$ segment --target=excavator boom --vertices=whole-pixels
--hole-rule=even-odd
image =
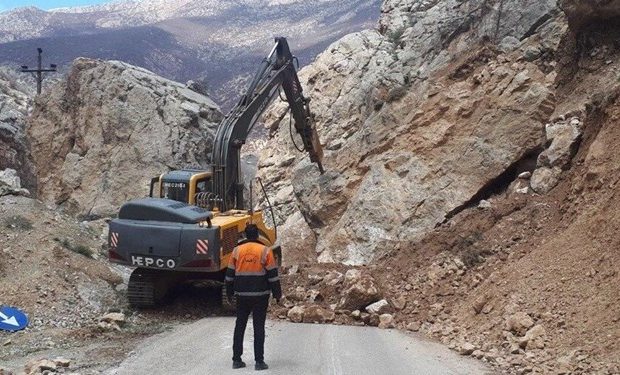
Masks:
[[[309,106],[309,99],[304,96],[292,55],[287,42],[285,38],[276,38],[276,43],[270,54],[263,61],[249,87],[247,92],[225,118],[220,125],[216,134],[212,155],[213,173],[213,191],[221,200],[221,210],[225,211],[233,208],[238,209],[244,209],[243,194],[243,181],[240,169],[240,156],[241,148],[245,143],[249,134],[261,115],[282,89],[290,108],[296,131],[302,139],[304,151],[308,152],[312,162],[316,163],[323,174],[322,160],[323,156],[322,150]]]

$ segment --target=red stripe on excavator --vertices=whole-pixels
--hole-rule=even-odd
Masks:
[[[110,243],[111,241],[111,246],[115,248],[118,247],[118,233],[112,232],[111,234],[111,238]]]
[[[205,254],[208,253],[208,241],[198,240],[196,246],[196,248],[197,252]]]

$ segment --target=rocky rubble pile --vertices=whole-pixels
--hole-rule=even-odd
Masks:
[[[23,371],[19,374],[28,375],[41,375],[57,373],[64,374],[77,374],[70,370],[71,360],[64,358],[58,357],[53,359],[40,358],[31,360],[25,365]],[[12,371],[0,369],[0,375],[15,375]]]
[[[122,203],[133,198],[143,197],[147,194],[150,179],[173,168],[204,167],[207,163],[215,130],[222,116],[218,107],[212,100],[180,84],[160,77],[146,70],[120,62],[95,60],[80,58],[75,61],[66,79],[51,88],[48,95],[37,98],[34,111],[28,123],[28,132],[34,163],[37,169],[38,195],[42,200],[56,204],[70,212],[93,218],[114,215]]]
[[[283,270],[288,274],[283,277],[289,290],[286,296],[283,309],[279,309],[275,313],[279,318],[298,323],[332,323],[377,326],[381,328],[394,328],[393,306],[383,296],[383,292],[371,274],[366,270],[352,268],[340,273],[338,266],[331,270],[318,267],[301,267],[296,265]],[[403,309],[397,300],[396,305]]]
[[[451,250],[438,254],[430,265],[415,272],[407,272],[401,267],[394,277],[387,276],[382,279],[387,283],[386,294],[404,297],[408,301],[404,310],[396,315],[397,327],[423,333],[436,338],[463,355],[470,355],[496,366],[506,373],[529,373],[544,374],[556,371],[613,374],[617,364],[595,361],[593,353],[600,353],[601,343],[587,348],[576,343],[566,343],[565,336],[572,330],[570,321],[575,322],[575,311],[570,312],[572,302],[554,287],[541,287],[539,283],[543,276],[536,277],[539,267],[520,264],[522,268],[527,268],[526,274],[520,274],[517,283],[531,281],[534,287],[516,288],[513,281],[514,275],[506,276],[511,264],[519,263],[519,259],[527,258],[534,241],[528,241],[523,234],[497,229],[476,239],[467,238],[471,245],[460,244],[456,246],[470,250],[456,257]],[[510,223],[517,229],[523,229],[528,217],[507,214],[513,208],[503,207],[504,212],[496,211],[486,219],[491,221],[494,215],[506,215],[500,226]],[[489,244],[491,251],[477,251],[476,247],[484,247],[491,236],[496,236],[497,245]],[[574,286],[568,286],[564,274],[555,276],[561,279],[559,288],[570,288],[570,293],[576,293]],[[467,226],[464,222],[477,220],[473,214],[463,218],[460,226]],[[504,202],[493,201],[496,208]],[[532,293],[541,293],[535,299]],[[546,276],[551,284],[553,279]]]
[[[297,265],[285,268],[286,274],[282,278],[285,289],[285,306],[272,312],[275,317],[298,323],[328,323],[393,328],[422,333],[437,339],[462,355],[474,357],[496,367],[503,373],[527,373],[544,374],[559,370],[568,373],[576,370],[591,373],[613,374],[614,364],[596,363],[588,350],[576,348],[569,352],[557,349],[557,335],[562,335],[568,328],[570,316],[567,311],[547,308],[543,314],[529,304],[526,295],[512,292],[505,303],[491,292],[479,292],[482,286],[502,283],[494,269],[523,255],[519,253],[496,250],[495,254],[486,254],[481,264],[466,265],[460,256],[455,256],[449,252],[438,254],[432,264],[412,272],[390,266],[384,267],[345,268],[339,265]]]

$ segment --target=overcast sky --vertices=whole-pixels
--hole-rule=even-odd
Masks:
[[[48,9],[61,7],[76,6],[95,4],[107,2],[111,0],[0,0],[0,11],[4,11],[18,7],[31,6],[35,6],[42,9]]]

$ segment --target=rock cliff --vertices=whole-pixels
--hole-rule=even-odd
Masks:
[[[527,169],[545,145],[545,125],[555,107],[553,87],[555,77],[546,61],[534,62],[540,55],[553,53],[565,31],[565,25],[552,21],[560,12],[554,1],[388,1],[384,2],[378,28],[350,35],[335,43],[301,73],[304,86],[312,101],[322,141],[326,149],[326,175],[320,176],[306,160],[293,152],[287,127],[281,125],[261,158],[264,175],[285,218],[298,210],[318,236],[316,249],[320,261],[362,264],[374,261],[388,249],[398,248],[418,239],[480,197],[491,192],[496,184],[511,174]],[[530,49],[524,41],[539,32],[547,34],[545,40]],[[269,118],[271,128],[276,129],[285,106],[279,106]],[[484,66],[476,75],[470,73]]]
[[[7,168],[14,169],[20,171],[22,183],[29,188],[34,188],[35,180],[31,162],[29,158],[28,147],[24,129],[26,118],[30,110],[29,89],[19,81],[16,73],[6,68],[0,68],[0,171]]]
[[[38,196],[43,200],[57,204],[69,211],[88,217],[99,217],[113,215],[124,201],[147,194],[149,179],[169,169],[207,164],[214,132],[222,116],[217,105],[210,99],[175,82],[161,78],[146,70],[120,62],[94,60],[81,58],[75,61],[66,79],[51,88],[48,94],[37,99],[34,111],[28,123],[28,135],[30,139],[33,160],[38,172]]]
[[[458,351],[493,364],[499,373],[514,374],[583,373],[618,374],[619,315],[617,229],[618,215],[618,120],[620,112],[619,5],[612,1],[563,1],[558,2],[498,1],[385,2],[378,29],[353,34],[334,44],[302,73],[304,86],[312,98],[326,153],[326,175],[321,176],[291,147],[283,105],[275,109],[268,119],[274,136],[263,152],[262,171],[284,219],[283,228],[315,233],[318,261],[335,263],[292,266],[283,280],[293,308],[300,310],[325,295],[323,306],[336,306],[335,322],[378,326],[379,315],[337,308],[340,296],[349,293],[343,284],[331,283],[331,273],[344,274],[348,268],[339,263],[370,265],[354,269],[371,271],[393,311],[395,326],[433,336]],[[314,247],[310,241],[291,245],[295,255]]]

